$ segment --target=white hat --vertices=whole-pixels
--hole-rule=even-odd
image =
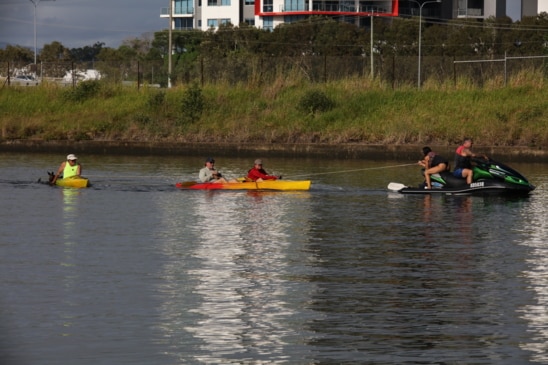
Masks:
[[[74,154],[70,154],[67,156],[67,160],[77,160],[77,158]]]

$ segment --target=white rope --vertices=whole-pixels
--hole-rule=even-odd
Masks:
[[[295,177],[310,176],[324,175],[331,174],[339,174],[353,172],[358,172],[363,171],[384,169],[400,167],[412,166],[416,166],[418,163],[412,163],[408,164],[405,164],[365,168],[359,169],[347,170],[339,171],[335,171],[319,173],[315,173],[296,175],[291,175],[291,178]],[[124,179],[149,178],[173,178],[170,176],[163,175],[155,176],[149,176],[143,175],[135,176],[115,175],[115,180]],[[114,175],[89,175],[85,174],[86,177],[95,178],[112,178]]]
[[[98,175],[88,174],[84,174],[83,173],[84,177],[93,178],[108,178],[116,180],[122,179],[126,179],[147,178],[171,178],[171,176],[163,175],[148,176],[146,175],[131,176],[121,175]]]
[[[320,173],[305,174],[299,175],[291,175],[292,179],[293,177],[310,176],[322,175],[331,174],[339,174],[353,172],[357,172],[370,170],[383,169],[399,167],[412,166],[412,165],[416,167],[417,163],[410,163],[412,164],[407,164],[395,165],[387,166],[375,167],[359,169],[352,170],[336,171]]]

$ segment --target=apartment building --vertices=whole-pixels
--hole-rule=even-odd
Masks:
[[[440,4],[430,0],[171,0],[171,28],[177,30],[194,29],[207,30],[212,28],[217,29],[221,24],[230,23],[235,25],[246,23],[264,29],[273,29],[280,24],[295,22],[314,15],[330,16],[342,21],[351,23],[361,26],[369,26],[371,15],[388,17],[405,16],[418,16],[420,11],[422,16],[441,19],[460,19],[465,18],[482,20],[492,17],[500,17],[509,16],[515,21],[520,19],[524,16],[533,16],[539,13],[547,0],[442,0]],[[169,9],[162,9],[161,17],[170,18]]]
[[[399,2],[402,0],[171,0],[172,18],[171,28],[176,30],[193,29],[207,30],[211,28],[217,28],[220,24],[230,23],[235,25],[246,23],[264,29],[273,29],[280,24],[295,22],[314,15],[332,16],[340,20],[360,25],[364,24],[364,18],[368,21],[371,15],[391,17],[398,16]],[[163,8],[161,17],[170,18],[169,9]]]

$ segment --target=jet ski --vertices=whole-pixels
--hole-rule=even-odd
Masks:
[[[473,159],[474,164],[473,169],[473,182],[468,185],[465,179],[454,176],[452,172],[446,171],[436,174],[431,175],[431,189],[426,189],[425,181],[416,187],[407,186],[403,184],[391,182],[388,186],[389,190],[404,194],[435,194],[458,195],[527,195],[536,188],[525,177],[515,170],[506,165],[491,159]]]

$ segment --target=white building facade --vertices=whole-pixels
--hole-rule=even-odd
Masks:
[[[538,0],[538,13],[544,12],[548,13],[548,0]]]
[[[230,23],[237,26],[243,22],[260,28],[272,30],[280,24],[296,22],[313,15],[331,16],[341,21],[367,26],[372,15],[376,16],[395,17],[401,15],[418,15],[418,6],[416,0],[171,0],[171,30],[201,30],[216,29],[223,24]],[[509,16],[515,21],[525,16],[534,16],[543,11],[548,11],[548,0],[443,0],[438,4],[430,0],[428,6],[424,7],[422,15],[433,18],[448,19],[470,18],[479,20],[488,18]],[[161,17],[170,18],[169,9],[163,8]],[[418,0],[420,4],[427,1]]]
[[[218,28],[220,24],[230,23],[237,26],[241,23],[246,23],[264,29],[272,29],[281,24],[294,22],[315,15],[332,16],[345,21],[359,24],[360,19],[367,18],[373,14],[377,16],[398,16],[398,4],[400,0],[261,0],[171,0],[172,18],[171,28],[175,30],[196,29],[205,30]],[[162,9],[161,17],[170,18],[169,9]]]

